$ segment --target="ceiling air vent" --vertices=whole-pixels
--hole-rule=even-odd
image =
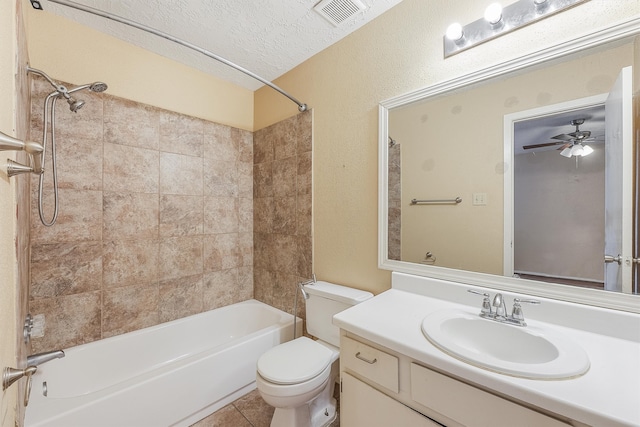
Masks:
[[[313,9],[335,26],[338,26],[349,18],[366,9],[366,6],[359,0],[321,0]]]

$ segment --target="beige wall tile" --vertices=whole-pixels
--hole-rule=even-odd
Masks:
[[[297,133],[296,126],[297,118],[295,117],[279,122],[274,125],[274,131],[275,135],[274,142],[274,160],[278,160],[288,158],[294,156],[297,151],[297,143],[296,139]]]
[[[239,232],[253,232],[253,200],[249,198],[238,198],[238,228]]]
[[[59,197],[59,214],[55,226],[51,227],[44,227],[40,221],[37,210],[37,201],[36,190],[32,191],[31,212],[31,244],[44,243],[90,241],[97,241],[101,239],[102,231],[102,192],[98,191],[65,189],[60,188],[58,193]],[[43,191],[43,198],[44,216],[47,221],[52,220],[54,209],[54,196],[53,191]]]
[[[102,328],[102,337],[104,338],[129,332],[158,324],[159,322],[159,289],[157,283],[150,284],[139,284],[111,289],[105,290],[103,299]]]
[[[192,276],[203,272],[203,236],[189,236],[183,237],[164,238],[160,240],[159,255],[159,277],[163,280]]]
[[[104,138],[105,144],[109,143],[140,147],[155,150],[159,150],[159,127],[160,114],[157,108],[137,103],[121,98],[107,96],[104,102]]]
[[[63,139],[59,138],[56,149],[57,165],[57,176],[59,188],[67,188],[83,190],[102,190],[102,176],[103,154],[102,138],[97,138],[79,137],[76,135],[71,135]],[[50,161],[46,163],[45,168],[51,168]],[[51,182],[47,179],[47,183]]]
[[[296,197],[280,197],[278,198],[274,198],[274,214],[272,231],[277,234],[294,235],[297,233],[296,206]]]
[[[146,193],[157,193],[159,186],[159,152],[154,150],[110,143],[105,142],[104,147],[103,182],[103,189],[106,191],[122,191]]]
[[[34,353],[47,350],[65,348],[101,339],[101,292],[97,291],[38,300],[31,300],[30,305],[31,314],[45,313],[45,334],[43,338],[32,340],[32,349]]]
[[[204,199],[200,196],[166,195],[161,195],[159,203],[159,231],[160,237],[167,237],[189,235],[199,235],[203,234],[204,211]]]
[[[313,128],[313,111],[309,111],[296,116],[297,123],[296,124],[296,134],[297,150],[298,154],[306,153],[310,153],[312,150]]]
[[[195,195],[199,196],[203,195],[203,161],[201,157],[196,157],[178,154],[160,152],[160,193],[165,194]]]
[[[102,279],[104,289],[109,288],[154,283],[158,281],[158,263],[159,241],[155,239],[150,240],[118,240],[108,241],[103,243],[103,275]]]
[[[197,275],[189,276],[178,279],[161,281],[159,285],[159,318],[160,322],[166,322],[202,312],[205,306],[203,303],[203,280],[202,275]]]
[[[203,157],[204,143],[204,128],[205,122],[200,119],[168,111],[161,111],[159,122],[160,127],[159,144],[160,151],[181,154],[199,157]]]
[[[254,136],[254,146],[253,155],[254,153],[253,163],[256,165],[264,163],[271,163],[274,159],[274,143],[276,136],[274,132],[274,127],[270,126],[256,132]]]
[[[297,175],[297,160],[295,156],[277,160],[273,161],[273,168],[272,172],[273,176],[273,193],[274,197],[290,197],[296,195]]]
[[[260,233],[270,233],[273,231],[273,227],[275,211],[275,201],[273,197],[265,197],[261,198],[256,198],[253,200],[254,212],[253,218],[254,222],[254,231]]]
[[[231,269],[205,273],[204,276],[203,303],[207,310],[213,309],[235,303],[240,301],[240,294],[238,284],[238,269]]]
[[[312,157],[311,153],[312,131],[312,117],[310,111],[288,119],[254,133],[254,197],[253,201],[254,235],[253,241],[254,297],[261,301],[292,313],[296,283],[312,276],[313,270],[312,223]],[[304,305],[302,301],[297,311],[304,316]]]
[[[238,232],[239,228],[238,206],[238,202],[236,198],[224,197],[206,197],[204,201],[204,230],[205,234],[233,233]]]
[[[219,271],[239,267],[241,263],[239,241],[239,237],[237,233],[230,233],[226,234],[204,235],[204,271]]]
[[[42,299],[93,291],[100,290],[103,266],[101,243],[97,242],[79,242],[72,243],[36,244],[31,247],[31,260],[32,270],[30,299]]]
[[[230,164],[238,166],[238,162],[231,162],[221,159],[217,159],[204,158],[204,170],[203,174],[204,184],[204,195],[215,197],[238,197],[239,189],[239,170],[235,167],[230,167]]]
[[[253,196],[253,164],[246,162],[238,162],[237,166],[238,170],[238,176],[237,180],[238,186],[238,196],[242,198],[246,198],[251,199]]]
[[[254,181],[253,186],[253,198],[273,197],[274,193],[273,184],[273,162],[267,162],[265,163],[255,164],[253,168],[253,177]]]
[[[105,240],[126,239],[154,239],[158,237],[159,200],[157,194],[133,193],[111,192],[104,192],[104,229],[103,236]]]
[[[232,137],[232,128],[217,123],[207,122],[204,127],[204,139],[205,143],[204,150],[204,158],[224,160],[231,162],[235,162],[238,157],[238,144]]]

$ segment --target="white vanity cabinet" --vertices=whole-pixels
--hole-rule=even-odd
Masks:
[[[341,398],[340,413],[342,427],[362,427],[366,426],[397,427],[447,426],[492,427],[559,427],[572,425],[538,411],[435,371],[398,352],[343,331],[341,337]]]

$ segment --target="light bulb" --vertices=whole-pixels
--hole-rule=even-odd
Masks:
[[[586,156],[594,152],[593,148],[588,145],[584,145],[583,147],[582,156]]]
[[[464,32],[463,34],[462,26],[458,23],[453,23],[447,28],[446,33],[446,38],[450,40],[455,42],[459,41],[463,38]]]
[[[571,156],[582,156],[583,154],[584,149],[582,145],[580,144],[576,144],[571,148],[570,152]]]
[[[568,147],[564,149],[560,152],[560,156],[561,155],[568,158],[571,157],[571,147]]]
[[[502,19],[502,6],[498,3],[492,3],[486,8],[484,15],[484,19],[490,23],[491,25],[495,25],[499,23]]]

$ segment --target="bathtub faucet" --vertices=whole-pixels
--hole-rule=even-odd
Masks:
[[[40,364],[48,362],[54,359],[61,358],[65,356],[63,349],[54,351],[39,353],[27,356],[27,366],[39,366]]]

